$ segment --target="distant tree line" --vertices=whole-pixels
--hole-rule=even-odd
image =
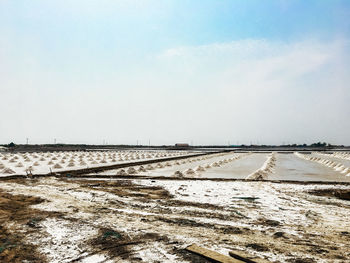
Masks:
[[[23,144],[19,144],[17,145],[13,142],[1,145],[0,146],[4,146],[10,148],[17,148],[19,147],[24,148],[36,146],[37,147],[55,147],[59,148],[70,147],[75,147],[79,148],[81,147],[89,149],[94,148],[112,148],[116,147],[117,148],[121,147],[126,148],[132,148],[136,147],[141,148],[166,148],[173,147],[173,145],[162,145],[158,146],[154,145],[153,146],[143,145],[100,145],[78,144],[65,144],[61,143],[53,144],[35,144],[37,145],[29,144],[31,145]],[[306,144],[293,144],[271,145],[254,145],[256,144],[247,145],[243,144],[239,145],[202,145],[190,146],[190,148],[200,148],[204,147],[219,148],[233,148],[231,147],[240,148],[273,148],[277,147],[304,148],[321,148],[342,147],[346,147],[343,145],[333,145],[329,143],[323,142],[316,142],[318,143]]]

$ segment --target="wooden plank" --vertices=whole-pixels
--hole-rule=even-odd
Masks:
[[[242,261],[248,263],[270,263],[270,261],[264,259],[256,256],[251,255],[243,251],[231,251],[230,250],[229,255],[234,258]]]
[[[226,256],[217,252],[201,247],[195,244],[193,244],[189,246],[185,249],[187,250],[194,253],[216,262],[223,263],[241,263],[245,261],[238,260],[228,256]]]

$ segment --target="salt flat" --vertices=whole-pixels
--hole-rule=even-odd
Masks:
[[[8,252],[0,254],[0,261],[9,261],[14,258],[19,262],[26,260],[30,262],[176,262],[208,262],[207,260],[184,250],[186,246],[195,243],[226,255],[231,251],[243,251],[252,256],[274,262],[345,262],[350,256],[348,245],[350,239],[348,215],[350,211],[350,185],[345,166],[344,157],[314,153],[310,154],[252,153],[223,152],[188,157],[189,152],[131,152],[98,152],[91,154],[87,152],[11,154],[1,162],[9,166],[26,159],[45,164],[51,161],[69,163],[73,159],[75,164],[81,161],[96,163],[97,159],[124,162],[129,162],[127,167],[98,173],[67,176],[63,172],[58,176],[25,177],[0,180],[0,222],[2,226],[0,245]],[[154,163],[136,166],[130,161],[153,157]],[[184,159],[169,161],[161,158],[184,156]]]

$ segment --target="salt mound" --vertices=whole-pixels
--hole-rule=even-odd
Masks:
[[[159,163],[156,165],[156,168],[163,168],[164,167],[163,164]]]
[[[124,169],[121,169],[117,171],[117,175],[127,175],[127,174]]]
[[[266,178],[268,174],[267,175],[267,171],[259,170],[255,172],[247,177],[247,179],[260,180],[262,180]]]
[[[184,177],[183,173],[180,171],[175,171],[173,175],[173,176],[178,177]]]
[[[189,168],[190,169],[185,170],[185,174],[191,175],[195,174],[195,171],[193,169]]]
[[[69,163],[68,163],[67,167],[71,167],[75,166],[75,164],[71,162]]]
[[[108,162],[104,159],[99,162],[101,163],[106,163]]]
[[[347,168],[343,165],[341,164],[335,167],[336,172],[337,171],[342,171]]]
[[[13,169],[8,168],[4,168],[1,172],[1,173],[6,174],[15,174],[15,171],[11,170]]]
[[[150,164],[149,163],[146,167],[147,170],[152,170],[155,168]]]
[[[142,166],[140,166],[138,170],[140,172],[146,172],[146,169]]]
[[[58,163],[54,165],[53,168],[57,169],[64,168]]]
[[[213,167],[220,167],[220,164],[216,162],[215,162],[210,165]]]
[[[350,172],[350,168],[346,168],[340,173],[346,174]]]
[[[196,171],[205,171],[205,170],[202,166],[198,166],[195,170]]]
[[[212,165],[208,164],[204,167],[207,168],[211,168],[211,166]]]
[[[171,163],[167,162],[166,161],[165,166],[171,167],[172,166]]]
[[[256,171],[246,177],[246,179],[257,180],[263,180],[267,178],[269,174],[273,172],[273,167],[274,169],[276,159],[275,154],[271,154],[264,163],[262,167]]]
[[[128,167],[127,173],[130,174],[136,174],[136,169],[132,167],[130,167],[129,169]]]

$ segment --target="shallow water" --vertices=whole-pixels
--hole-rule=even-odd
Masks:
[[[302,159],[298,157],[293,154],[276,154],[277,159],[275,168],[275,172],[269,175],[268,180],[286,180],[309,181],[331,181],[350,182],[350,178],[330,168],[324,166],[318,163]]]
[[[228,153],[224,155],[216,155],[204,160],[196,160],[199,158],[189,158],[196,161],[188,162],[182,164],[183,160],[179,160],[181,164],[175,165],[175,161],[168,162],[172,165],[161,168],[157,168],[143,172],[137,172],[137,175],[156,176],[161,176],[170,177],[174,176],[175,171],[179,171],[183,173],[190,168],[194,170],[199,166],[205,167],[207,165],[237,156],[241,156],[241,158],[227,163],[222,163],[220,167],[205,168],[205,171],[196,171],[195,174],[185,175],[185,177],[194,178],[204,178],[245,179],[249,175],[262,167],[264,163],[267,159],[269,154],[265,153],[239,154]],[[293,154],[281,154],[275,153],[276,160],[275,165],[276,166],[272,167],[273,171],[269,173],[266,179],[271,180],[309,181],[347,182],[350,182],[350,176],[346,176],[331,168],[325,166],[319,163],[302,159]],[[330,156],[331,157],[320,155],[320,157],[337,161],[344,164],[346,167],[350,167],[350,161]],[[115,174],[118,170],[108,170],[99,174]],[[155,167],[155,163],[151,166]],[[136,170],[139,168],[136,165]]]
[[[236,160],[221,166],[222,167],[214,167],[202,172],[200,177],[207,178],[224,178],[241,179],[245,179],[248,175],[252,173],[261,167],[267,158],[268,154],[262,154],[254,154],[243,157],[242,159]]]

